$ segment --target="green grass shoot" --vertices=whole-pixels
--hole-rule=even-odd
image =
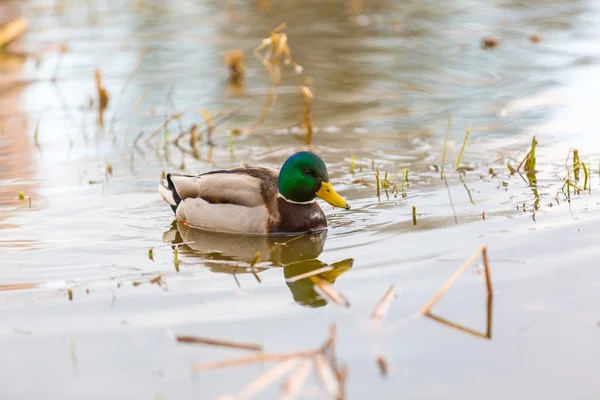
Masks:
[[[461,148],[456,164],[456,169],[458,169],[460,165],[463,155],[469,136],[471,132],[471,126],[470,124],[466,132],[462,147]]]
[[[586,168],[586,164],[582,162],[581,164],[584,174],[584,182],[583,189],[584,191],[588,189],[589,176],[589,172],[587,166]],[[591,184],[589,188],[591,191]]]
[[[23,201],[25,198],[25,193],[23,192],[19,192],[18,196],[19,200]]]
[[[578,150],[576,149],[572,149],[573,155],[573,169],[574,179],[579,182],[580,176],[580,169],[581,163]]]
[[[538,143],[535,136],[532,139],[531,148],[527,154],[521,162],[517,168],[517,172],[520,171],[521,166],[524,166],[524,172],[534,172],[536,165],[536,147]]]
[[[380,200],[380,184],[379,169],[376,169],[376,191],[378,200]]]

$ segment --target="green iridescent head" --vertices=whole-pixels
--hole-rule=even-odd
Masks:
[[[303,151],[294,154],[287,159],[280,170],[279,177],[279,193],[289,201],[302,203],[313,201],[315,197],[319,197],[336,207],[348,209],[351,208],[344,199],[335,192],[330,182],[326,166],[322,159],[314,153]]]

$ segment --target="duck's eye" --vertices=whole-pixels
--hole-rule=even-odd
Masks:
[[[309,176],[312,175],[311,170],[309,168],[305,168],[303,172],[304,174]]]

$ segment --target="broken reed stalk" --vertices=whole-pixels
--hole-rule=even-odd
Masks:
[[[471,126],[470,124],[466,132],[462,147],[461,148],[456,164],[456,169],[458,169],[460,165],[462,158],[468,139],[471,132]]]
[[[255,351],[262,351],[264,346],[257,344],[236,342],[232,341],[217,339],[183,335],[177,335],[176,340],[181,343],[189,343],[202,344],[225,347],[240,349],[250,350]]]
[[[392,284],[386,291],[383,296],[379,301],[373,311],[371,315],[371,319],[377,319],[379,320],[384,319],[388,312],[392,302],[396,296],[397,288]]]
[[[417,221],[416,206],[413,205],[412,208],[412,218],[413,226],[415,226],[417,225]]]
[[[450,134],[451,122],[452,118],[452,114],[450,111],[447,128],[443,153],[442,159],[440,176],[443,181],[444,177],[444,166],[446,158],[447,152],[448,143]]]
[[[476,252],[472,254],[466,262],[454,272],[454,273],[442,286],[438,291],[421,310],[422,315],[430,313],[431,309],[454,283],[474,261],[481,253],[483,259],[486,281],[486,285],[488,296],[493,296],[493,291],[490,273],[488,256],[487,254],[487,246],[483,246],[476,251]]]
[[[315,291],[321,292],[323,294],[335,303],[347,308],[351,305],[348,300],[329,282],[316,276],[311,276],[309,277],[313,282]]]
[[[27,30],[29,22],[25,17],[20,17],[12,21],[1,27],[0,28],[0,48],[4,47],[9,44],[23,34]]]

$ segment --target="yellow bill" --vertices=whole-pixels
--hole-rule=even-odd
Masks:
[[[317,196],[325,201],[335,207],[343,208],[347,210],[350,209],[350,205],[346,202],[346,200],[336,193],[332,186],[330,182],[322,182],[319,191],[315,192]]]

